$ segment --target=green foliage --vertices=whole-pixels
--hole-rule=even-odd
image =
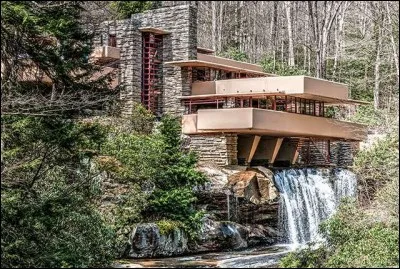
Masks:
[[[159,172],[154,178],[154,182],[157,188],[163,190],[169,190],[182,187],[191,188],[195,186],[200,185],[206,182],[206,176],[194,169],[197,163],[197,159],[194,153],[182,150],[181,130],[181,126],[178,119],[168,115],[165,115],[162,119],[159,128],[160,139],[164,142],[164,147],[160,156],[160,160],[158,164]]]
[[[360,199],[364,203],[369,203],[375,196],[376,191],[382,187],[388,182],[392,181],[399,176],[399,141],[398,134],[394,133],[389,135],[385,138],[379,140],[371,147],[358,153],[355,157],[354,162],[354,169],[358,176]]]
[[[104,134],[99,126],[55,118],[13,117],[2,116],[2,120],[4,151],[2,167],[1,214],[1,233],[2,265],[8,267],[82,267],[107,265],[113,256],[112,248],[113,232],[111,228],[107,226],[103,218],[94,207],[94,201],[101,192],[97,169],[93,168],[91,160],[96,154],[98,146],[104,141]]]
[[[2,86],[2,112],[48,114],[66,115],[67,116],[80,114],[86,109],[98,109],[108,104],[112,96],[116,95],[118,91],[109,91],[107,85],[110,80],[110,76],[104,76],[92,80],[94,73],[101,69],[86,61],[86,56],[90,54],[92,48],[90,42],[92,34],[83,28],[79,20],[81,15],[81,3],[75,1],[56,4],[48,4],[44,2],[24,1],[2,1],[1,21],[2,25],[1,40],[2,61],[4,70],[2,79],[10,81]],[[53,88],[45,85],[37,87],[19,82],[10,72],[15,69],[26,67],[28,63],[33,63],[54,82]],[[53,102],[56,97],[58,102]],[[23,99],[31,101],[27,102]]]
[[[367,57],[375,57],[371,54],[353,58],[343,58],[338,61],[338,67],[334,76],[333,73],[333,60],[327,62],[327,79],[330,80],[339,82],[344,83],[348,85],[350,95],[352,99],[362,100],[369,101],[373,101],[374,74],[373,63],[374,59]]]
[[[374,109],[373,105],[364,105],[357,107],[356,113],[349,118],[350,121],[362,124],[365,124],[371,127],[375,127],[379,126],[382,122],[382,115],[381,111],[377,110]]]
[[[138,184],[130,183],[125,185],[125,189],[129,190],[123,193],[115,194],[118,198],[118,202],[110,208],[103,210],[102,214],[107,217],[108,222],[115,232],[115,239],[113,247],[116,257],[121,257],[126,256],[126,252],[129,245],[129,238],[136,223],[140,223],[143,219],[141,214],[147,205],[147,196]]]
[[[120,19],[129,19],[132,14],[141,13],[147,10],[153,9],[158,7],[160,2],[156,1],[113,1],[110,3],[110,7],[116,12],[117,12],[119,20]]]
[[[385,227],[381,224],[377,224],[376,226],[361,231],[360,233],[362,237],[355,240],[351,237],[346,243],[339,247],[326,263],[327,267],[335,268],[339,267],[346,268],[352,267],[357,268],[363,267],[372,268],[377,268],[394,266],[398,267],[399,263],[398,252],[399,254],[399,235],[398,230],[389,227]]]
[[[113,230],[107,224],[96,208],[97,199],[101,193],[101,171],[93,164],[102,143],[106,140],[105,131],[99,125],[88,122],[80,122],[79,118],[89,110],[103,108],[118,91],[110,91],[107,87],[109,76],[93,80],[93,74],[100,69],[87,61],[91,48],[90,41],[92,34],[83,28],[80,20],[82,3],[76,1],[66,2],[2,1],[1,24],[2,83],[2,101],[1,134],[2,138],[1,223],[1,254],[3,267],[86,267],[107,266],[113,257]],[[14,72],[25,68],[28,63],[36,66],[53,81],[52,86],[20,82]]]
[[[46,193],[39,191],[36,197],[27,197],[19,191],[2,191],[1,220],[1,239],[2,267],[23,267],[27,268],[38,267],[48,267],[52,268],[65,267],[89,267],[103,266],[109,263],[113,256],[112,250],[113,232],[105,223],[101,215],[87,203],[86,199],[75,192],[63,194],[57,189]],[[64,189],[65,187],[57,186],[57,188]]]
[[[99,158],[98,161],[104,165],[109,164],[114,165],[113,169],[109,169],[109,172],[112,173],[114,178],[121,182],[135,182],[137,183],[152,179],[159,173],[158,168],[158,164],[160,160],[160,156],[163,152],[163,141],[154,136],[140,135],[133,133],[110,133],[110,137],[101,149],[105,157]]]
[[[154,178],[155,189],[149,199],[149,206],[146,212],[150,215],[182,222],[187,233],[193,238],[199,226],[201,214],[195,210],[193,206],[196,199],[192,189],[196,186],[206,183],[206,177],[195,169],[197,158],[192,152],[186,152],[181,149],[181,127],[177,118],[166,115],[163,118],[159,127],[159,134],[165,146],[158,164],[158,173]]]
[[[229,48],[219,54],[219,56],[231,59],[238,61],[247,62],[249,62],[249,58],[247,54],[246,53],[239,50],[239,48],[235,47],[229,47]]]
[[[327,251],[325,247],[321,246],[317,247],[311,244],[304,248],[294,252],[289,253],[289,254],[280,260],[280,267],[287,268],[323,268],[324,263],[327,257]]]
[[[147,110],[146,109],[143,105],[139,104],[134,106],[132,110],[132,114],[129,116],[130,124],[132,127],[132,131],[133,131],[139,134],[151,134],[154,127],[154,123],[155,117],[153,113]]]
[[[165,220],[161,220],[157,222],[156,223],[160,232],[160,234],[165,235],[166,235],[172,232],[176,229],[178,229],[182,227],[182,223],[177,221]]]
[[[297,67],[291,67],[285,63],[280,62],[276,61],[275,64],[273,58],[266,56],[260,61],[260,64],[263,68],[264,72],[271,73],[283,76],[286,75],[307,75],[307,71],[301,69]]]
[[[133,130],[140,126],[152,126],[154,117],[149,115],[139,107],[136,116],[132,117],[132,121],[128,121],[129,126],[121,129],[119,123],[114,125],[114,120],[107,126],[108,134],[107,142],[102,145],[101,151],[102,155],[96,158],[98,164],[107,171],[108,178],[126,185],[129,191],[120,195],[120,200],[117,205],[109,214],[118,235],[118,248],[120,254],[127,241],[132,225],[141,221],[154,221],[159,220],[180,222],[181,226],[193,239],[199,227],[201,215],[193,206],[196,199],[192,191],[193,187],[205,183],[206,177],[194,169],[197,161],[195,154],[182,150],[181,127],[178,119],[167,115],[163,117],[155,133],[145,135]]]

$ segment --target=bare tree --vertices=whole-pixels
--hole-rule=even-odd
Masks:
[[[288,55],[289,53],[288,61],[288,65],[292,67],[295,65],[294,54],[293,41],[292,22],[292,14],[291,16],[292,8],[292,2],[290,1],[285,1],[285,7],[287,23],[288,37],[288,45],[289,43],[288,50]]]

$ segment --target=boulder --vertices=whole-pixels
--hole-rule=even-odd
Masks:
[[[247,242],[249,247],[257,246],[262,245],[272,245],[276,243],[280,235],[280,233],[276,230],[274,228],[262,225],[250,225],[245,228],[249,230]]]
[[[128,256],[132,258],[166,257],[180,255],[188,252],[188,238],[184,231],[180,228],[176,228],[166,234],[161,234],[158,226],[154,223],[147,223],[143,224],[138,224],[133,230],[130,242],[130,250]]]
[[[202,227],[200,233],[199,239],[196,243],[196,245],[193,250],[195,252],[211,251],[234,250],[242,249],[247,247],[248,230],[243,226],[239,224],[232,222],[216,221],[208,218],[204,218]]]
[[[247,200],[257,205],[266,203],[270,203],[277,200],[278,192],[273,182],[273,174],[270,170],[263,168],[263,172],[259,169],[250,169],[245,171],[241,171],[233,174],[229,177],[228,182],[228,186],[231,191],[235,197],[243,197]]]

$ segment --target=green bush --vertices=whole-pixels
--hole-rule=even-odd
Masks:
[[[280,260],[280,267],[289,268],[323,268],[328,255],[327,250],[324,246],[316,247],[310,243],[307,247],[295,252],[290,253]]]
[[[107,225],[104,219],[95,208],[95,202],[101,192],[101,186],[98,176],[99,171],[93,167],[93,158],[97,153],[96,147],[104,141],[104,133],[100,127],[94,124],[79,123],[58,118],[12,117],[3,116],[2,123],[7,127],[2,134],[4,146],[1,198],[1,246],[2,266],[7,267],[86,267],[107,266],[113,257],[113,242],[114,234],[112,228]]]
[[[168,220],[159,220],[161,221],[157,221],[156,223],[159,229],[161,235],[166,235],[172,232],[177,229],[181,228],[183,225],[181,222]]]
[[[102,267],[107,265],[113,257],[113,246],[114,234],[112,229],[106,225],[101,215],[82,198],[75,193],[67,195],[59,193],[36,194],[40,197],[27,197],[19,191],[2,191],[1,220],[1,249],[2,267],[20,267],[24,268],[39,267],[48,267],[52,268],[67,267]]]
[[[117,233],[119,253],[123,253],[124,248],[128,240],[129,233],[135,224],[142,221],[169,221],[181,223],[181,227],[189,234],[190,238],[194,238],[200,222],[201,214],[193,208],[196,198],[192,191],[193,187],[205,183],[206,177],[195,169],[197,159],[194,153],[182,149],[181,127],[178,119],[167,115],[162,118],[156,132],[149,134],[141,134],[136,131],[131,132],[132,126],[153,126],[154,117],[137,107],[137,117],[122,129],[119,123],[113,125],[114,120],[108,127],[109,132],[107,142],[102,145],[101,151],[102,155],[96,159],[101,168],[107,170],[107,176],[109,180],[115,181],[127,187],[130,191],[119,195],[119,202],[108,214]]]
[[[382,114],[379,110],[375,110],[373,106],[374,105],[364,105],[357,107],[356,113],[349,118],[350,121],[362,124],[366,124],[370,127],[375,127],[379,126],[382,122]]]

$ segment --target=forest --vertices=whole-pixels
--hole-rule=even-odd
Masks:
[[[367,125],[370,138],[356,155],[352,169],[357,176],[357,199],[344,200],[335,214],[319,227],[326,241],[320,245],[310,244],[303,249],[291,252],[279,261],[279,267],[311,268],[342,267],[399,267],[399,3],[395,1],[104,1],[1,1],[1,267],[9,268],[64,267],[108,267],[129,252],[127,245],[133,228],[139,223],[156,223],[163,234],[178,228],[188,235],[189,242],[195,244],[200,239],[201,221],[208,212],[196,206],[198,199],[193,189],[207,184],[207,176],[197,169],[198,156],[185,147],[179,118],[169,115],[157,118],[138,103],[128,115],[121,116],[121,105],[118,97],[121,89],[109,90],[110,76],[92,77],[100,68],[86,59],[92,50],[91,42],[100,22],[127,19],[133,14],[157,8],[188,4],[197,9],[197,27],[198,46],[213,49],[218,56],[260,65],[265,72],[280,75],[304,75],[348,84],[351,99],[370,102],[355,109],[345,105],[329,108],[330,117]],[[51,86],[21,82],[18,75],[20,70],[31,66],[28,58],[53,82]]]

